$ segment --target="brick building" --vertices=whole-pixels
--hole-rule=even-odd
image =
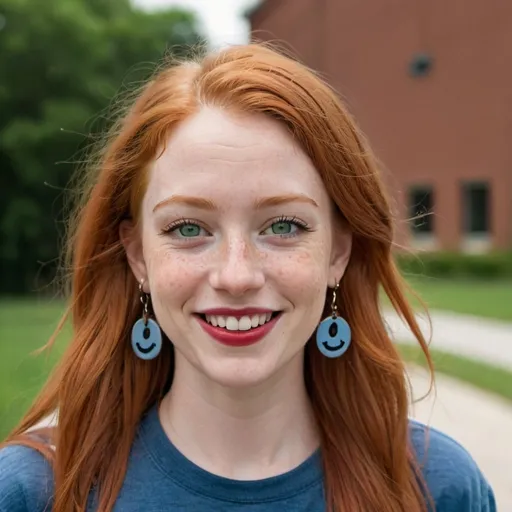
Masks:
[[[382,162],[387,182],[396,202],[400,218],[397,242],[419,248],[470,251],[512,248],[512,2],[501,0],[431,0],[420,2],[396,0],[264,0],[247,14],[254,39],[282,42],[308,65],[320,71],[341,94]],[[404,222],[419,212],[434,211],[433,215],[418,221]]]

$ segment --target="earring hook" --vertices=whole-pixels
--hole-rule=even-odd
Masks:
[[[142,277],[139,284],[140,300],[140,301],[143,305],[143,314],[144,324],[147,325],[149,316],[149,302],[150,298],[149,294],[148,294],[143,291],[143,286],[145,281]]]
[[[332,317],[334,320],[337,316],[337,309],[338,311],[337,302],[337,292],[339,288],[339,282],[337,282],[333,290],[332,301],[331,303]]]

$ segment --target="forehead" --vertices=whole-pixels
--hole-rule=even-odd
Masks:
[[[263,114],[235,114],[212,108],[206,108],[181,123],[169,137],[164,151],[152,166],[148,189],[149,199],[156,202],[173,193],[191,193],[190,187],[197,194],[233,193],[233,189],[277,193],[307,193],[319,200],[326,199],[326,194],[321,179],[310,159],[295,141],[283,124]]]

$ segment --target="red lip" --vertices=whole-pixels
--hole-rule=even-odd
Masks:
[[[207,322],[200,316],[196,315],[197,320],[204,331],[217,341],[225,345],[236,347],[241,347],[251,345],[257,343],[273,329],[281,315],[280,313],[274,317],[263,325],[246,331],[230,331],[224,328],[219,327],[215,327]],[[247,311],[253,311],[252,315],[258,312],[254,309],[248,309]],[[244,311],[246,310],[239,310],[236,315],[231,314],[230,316],[238,316],[239,311]],[[220,313],[207,313],[210,314],[222,314]],[[261,313],[266,312],[260,309]],[[250,313],[244,313],[247,315]]]
[[[206,315],[232,316],[238,319],[244,316],[249,316],[257,314],[262,314],[273,313],[276,311],[265,308],[252,307],[240,309],[234,309],[222,307],[223,308],[214,308],[198,312],[199,314]]]

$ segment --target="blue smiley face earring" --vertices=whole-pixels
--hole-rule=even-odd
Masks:
[[[131,341],[133,350],[139,359],[148,360],[156,358],[160,353],[162,345],[162,336],[160,328],[156,321],[149,317],[149,306],[150,296],[143,291],[144,280],[142,279],[139,285],[140,300],[143,305],[143,317],[136,321],[132,328]]]
[[[351,341],[351,330],[346,320],[338,316],[336,300],[337,300],[337,292],[339,288],[339,282],[334,286],[331,306],[332,312],[331,316],[324,319],[319,325],[317,329],[316,336],[317,346],[320,352],[325,356],[329,358],[334,358],[342,356],[346,352],[350,345]]]

